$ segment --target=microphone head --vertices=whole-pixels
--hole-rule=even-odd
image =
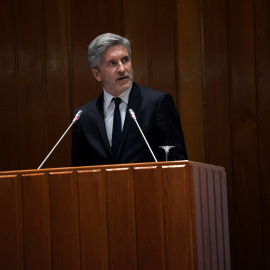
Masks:
[[[78,119],[76,120],[78,120],[83,112],[84,111],[80,110],[79,111],[76,115],[75,117]]]
[[[83,112],[81,109],[79,112],[78,110],[78,112],[75,116],[72,122],[73,124],[77,121],[78,121],[80,117]]]
[[[136,116],[133,110],[131,109],[128,110],[130,114],[133,119],[136,119]]]

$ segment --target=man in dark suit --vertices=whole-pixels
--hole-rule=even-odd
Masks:
[[[128,113],[128,109],[133,109],[136,115],[139,124],[157,160],[160,161],[165,160],[164,150],[160,149],[159,146],[171,145],[175,147],[170,151],[169,160],[183,160],[187,159],[187,154],[179,115],[175,108],[172,97],[167,93],[148,88],[142,87],[133,82],[133,73],[131,61],[131,56],[130,43],[126,38],[113,34],[108,33],[99,36],[93,40],[88,49],[88,57],[94,77],[103,84],[103,92],[98,98],[91,101],[76,110],[75,113],[82,109],[83,112],[80,118],[73,126],[72,141],[72,166],[78,166],[129,163],[146,162],[155,161],[153,156],[148,147],[136,124]]]

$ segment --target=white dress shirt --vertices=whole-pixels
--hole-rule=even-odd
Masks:
[[[112,134],[113,124],[115,103],[111,100],[116,97],[111,95],[104,89],[103,88],[104,98],[104,102],[103,106],[104,110],[104,118],[106,130],[108,138],[110,145],[112,145]],[[122,101],[120,103],[119,108],[121,117],[121,121],[122,129],[123,131],[123,127],[125,119],[128,103],[131,87],[129,89],[122,93],[119,97]]]

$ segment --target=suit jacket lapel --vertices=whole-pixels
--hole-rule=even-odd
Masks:
[[[135,83],[134,82],[130,93],[128,105],[126,114],[124,126],[123,128],[121,142],[119,151],[118,156],[122,148],[123,144],[127,137],[132,121],[134,121],[131,117],[128,111],[131,107],[135,113],[139,101],[140,91],[140,87]]]
[[[104,101],[103,92],[102,93],[97,100],[96,105],[97,105],[96,110],[96,121],[102,138],[105,145],[109,151],[112,157],[114,157],[111,146],[110,146],[107,135],[104,119],[104,115],[103,106]]]

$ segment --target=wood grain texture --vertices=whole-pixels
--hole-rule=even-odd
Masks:
[[[17,92],[18,119],[19,135],[19,148],[20,166],[23,168],[37,168],[39,163],[38,158],[44,155],[47,141],[46,136],[47,128],[46,130],[45,103],[45,83],[44,52],[43,11],[42,1],[31,1],[29,0],[24,2],[16,1],[15,7],[16,27],[18,77]],[[33,135],[35,138],[33,141]]]
[[[179,85],[177,91],[177,99],[178,109],[181,115],[181,118],[188,156],[190,160],[198,161],[202,162],[206,160],[205,151],[204,103],[203,90],[203,64],[202,45],[201,20],[200,16],[201,12],[200,2],[196,0],[190,1],[177,1],[176,10],[177,8],[177,38],[176,36],[178,63],[177,61],[178,72],[177,76],[179,81]]]
[[[269,162],[270,158],[270,125],[269,123],[270,107],[269,103],[270,99],[270,76],[269,78],[270,70],[270,39],[269,28],[270,20],[269,16],[270,10],[270,5],[268,0],[256,0],[254,6],[255,29],[256,37],[255,41],[256,51],[256,78],[257,92],[256,90],[257,98],[258,122],[259,145],[260,161],[261,198],[262,206],[262,223],[263,227],[262,231],[264,251],[264,265],[265,269],[270,268],[270,258],[268,254],[270,254],[270,233],[268,229],[270,226],[270,182]]]
[[[174,2],[171,0],[148,0],[148,10],[155,10],[155,12],[148,12],[148,36],[149,44],[148,42],[149,52],[150,75],[149,73],[150,81],[150,86],[163,91],[168,92],[173,96],[174,100],[176,99],[176,75],[175,71],[176,65],[175,60],[176,54],[174,34],[175,32],[175,19],[173,10],[174,6]],[[164,20],[167,23],[163,23]]]
[[[25,174],[21,176],[22,186],[22,215],[24,254],[24,265],[25,269],[51,269],[52,256],[51,249],[51,238],[50,215],[49,181],[46,174],[42,173],[40,174],[36,173],[34,174]]]
[[[136,228],[137,250],[138,269],[165,269],[164,229],[162,190],[161,172],[157,168],[156,166],[142,167],[134,167],[135,202],[136,216]]]
[[[106,180],[104,171],[98,170],[78,171],[78,181],[79,203],[80,231],[80,235],[81,265],[82,269],[100,269],[102,270],[109,269],[108,231],[107,205],[106,196]]]
[[[1,115],[6,115],[8,112],[8,116],[3,117],[2,122],[3,127],[0,133],[0,153],[13,153],[11,154],[7,154],[5,158],[1,158],[1,167],[7,170],[13,170],[20,167],[19,158],[19,138],[18,123],[17,119],[18,115],[17,96],[17,72],[16,57],[17,51],[15,29],[14,6],[12,1],[1,1],[0,6],[0,34],[1,38],[0,53],[0,111]]]
[[[66,34],[68,35],[70,44],[70,53],[69,57],[70,65],[69,65],[71,85],[70,84],[71,107],[71,111],[73,114],[74,109],[80,106],[97,96],[101,89],[97,84],[91,72],[87,58],[87,48],[91,41],[99,34],[97,12],[98,12],[97,1],[82,0],[79,5],[76,0],[70,0],[68,8],[68,30]]]
[[[109,255],[110,253],[109,262],[109,269],[126,269],[127,267],[132,270],[137,268],[136,234],[135,229],[135,217],[134,194],[134,181],[131,169],[127,167],[119,169],[107,169],[106,173],[107,193],[108,217],[108,227]]]
[[[21,198],[20,194],[21,192],[19,182],[19,176],[15,174],[13,175],[0,176],[0,203],[1,207],[0,216],[1,217],[0,222],[0,268],[3,269],[12,269],[10,270],[22,269],[23,265],[23,247],[22,234],[21,205]]]
[[[71,117],[70,108],[70,91],[69,62],[69,40],[67,34],[68,25],[67,22],[67,6],[66,1],[60,0],[56,1],[48,1],[44,2],[44,27],[45,75],[45,90],[46,94],[44,102],[46,107],[46,112],[47,134],[46,139],[48,142],[48,147],[44,153],[44,158],[59,139],[69,125]],[[46,167],[53,167],[56,162],[62,167],[66,166],[70,166],[70,152],[67,146],[70,148],[70,143],[71,137],[69,133],[55,150],[54,155],[52,155],[44,165]]]
[[[149,29],[148,10],[147,1],[141,0],[137,1],[124,1],[124,8],[125,11],[124,16],[124,28],[125,36],[131,41],[132,57],[132,63],[134,74],[134,81],[143,86],[150,86],[150,80],[149,75],[150,71],[149,50],[149,40],[148,35]]]
[[[236,200],[234,206],[237,214],[235,231],[237,235],[236,250],[238,260],[237,264],[237,268],[250,269],[254,268],[263,269],[263,238],[256,233],[262,231],[261,214],[261,194],[259,166],[254,166],[254,164],[259,164],[257,100],[255,70],[254,18],[253,1],[230,1],[230,21],[231,73],[232,101],[233,148],[234,188],[233,192]],[[252,242],[252,248],[249,247]]]
[[[71,171],[66,171],[62,172],[54,172],[50,173],[51,209],[51,216],[52,220],[51,224],[52,244],[52,255],[53,259],[52,264],[52,268],[57,269],[79,269],[81,264],[80,262],[79,233],[78,199],[78,192],[77,181],[75,173]]]
[[[226,179],[222,176],[225,170],[221,167],[185,161],[131,164],[104,166],[17,171],[0,174],[0,214],[8,216],[1,219],[6,221],[0,229],[2,246],[4,257],[0,264],[16,269],[121,269],[158,270],[181,269],[214,269],[211,258],[217,257],[218,269],[230,269],[230,263],[225,267],[225,249],[229,249],[228,242],[229,234],[224,234],[224,229],[228,224],[228,220],[224,213],[227,203],[226,196],[223,198],[222,185],[226,185]],[[209,172],[213,171],[213,179],[214,192],[208,192],[208,178]],[[209,201],[213,203],[214,213],[209,211]],[[211,239],[216,243],[216,250],[212,250]],[[211,228],[210,220],[211,218],[216,227]],[[216,235],[209,239],[213,229]]]
[[[164,166],[162,171],[163,179],[164,217],[166,256],[166,269],[196,269],[197,262],[192,259],[197,256],[196,249],[196,245],[192,242],[196,240],[192,236],[193,229],[192,222],[192,202],[194,198],[192,189],[192,185],[188,176],[188,172],[189,168],[185,168],[182,164],[174,167]]]

